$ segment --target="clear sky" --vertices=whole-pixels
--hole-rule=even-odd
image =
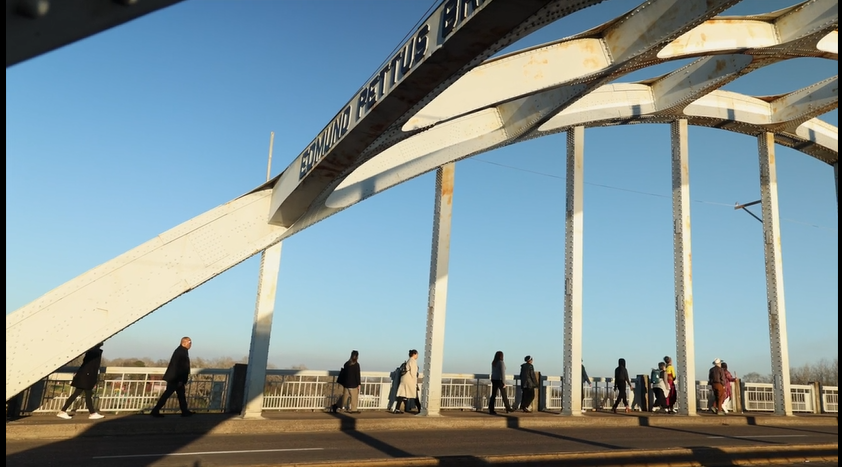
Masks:
[[[243,1],[190,0],[6,69],[6,311],[7,315],[65,282],[187,220],[251,190],[265,180],[270,131],[275,133],[272,176],[280,173],[347,102],[438,1],[335,0]],[[565,134],[559,134],[483,154],[456,164],[444,372],[487,373],[495,350],[503,350],[512,371],[527,353],[534,356],[536,369],[553,376],[562,374],[563,311]],[[281,368],[300,364],[312,369],[335,369],[357,348],[363,370],[391,371],[410,348],[424,349],[435,174],[429,173],[375,196],[284,241],[269,362]],[[583,358],[591,376],[610,376],[618,357],[626,358],[632,373],[645,373],[665,355],[675,356],[670,150],[669,128],[664,124],[587,129],[585,135]],[[761,224],[733,205],[760,199],[756,138],[693,126],[689,133],[697,378],[705,378],[711,359],[722,357],[737,374],[771,372]],[[791,365],[798,366],[838,356],[838,213],[832,166],[779,145],[777,155],[787,325]],[[105,342],[105,357],[168,358],[183,334],[193,337],[192,356],[239,358],[248,354],[259,266],[258,255],[147,316]],[[797,59],[762,69],[723,88],[753,95],[783,94],[838,74],[835,60]],[[635,0],[611,0],[552,24],[507,49],[511,51],[578,33],[636,7]],[[793,1],[747,0],[727,13],[754,14],[786,7]],[[618,81],[635,81],[667,73],[677,64],[636,72]],[[836,109],[820,118],[838,126]]]

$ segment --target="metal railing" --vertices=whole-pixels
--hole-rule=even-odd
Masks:
[[[282,370],[268,369],[264,391],[263,410],[326,410],[336,401],[342,389],[336,382],[337,371]],[[161,378],[166,368],[109,367],[104,369],[94,395],[99,411],[115,413],[149,411],[167,385]],[[234,369],[194,369],[186,389],[189,408],[195,411],[224,412],[228,410]],[[442,374],[441,410],[487,410],[492,387],[488,374]],[[70,385],[74,370],[68,368],[52,374],[26,391],[22,400],[21,413],[58,412],[74,389]],[[397,385],[394,372],[363,372],[358,408],[362,410],[388,410],[394,402]],[[803,413],[821,412],[838,413],[838,386],[794,385],[790,386],[793,411]],[[774,412],[774,390],[772,384],[756,383],[742,383],[742,389],[732,388],[734,396],[741,390],[743,410],[749,412]],[[610,409],[617,395],[611,378],[594,378],[591,385],[583,385],[583,409]],[[554,411],[562,410],[562,379],[558,376],[541,376],[539,393],[536,403],[540,409]],[[701,412],[709,409],[710,388],[705,381],[695,381],[697,408]],[[646,386],[634,379],[628,396],[630,407],[640,411]],[[520,402],[519,381],[515,376],[506,375],[506,395],[513,406]],[[73,405],[77,411],[86,411],[84,398],[78,398]],[[177,398],[170,398],[163,410],[177,410]],[[733,411],[735,402],[732,397],[728,409]]]
[[[838,413],[838,386],[821,386],[821,403],[823,412],[832,413]]]
[[[590,385],[583,383],[582,391],[584,398],[582,402],[582,408],[586,410],[608,409],[612,407],[619,393],[613,386],[613,379],[595,377]],[[562,385],[562,378],[558,376],[543,376],[542,381],[544,396],[544,409],[558,411],[562,409],[563,396]],[[637,379],[631,381],[631,388],[627,390],[627,397],[629,408],[640,409],[641,407]]]
[[[120,367],[108,367],[100,376],[100,380],[95,390],[94,398],[100,412],[134,412],[150,410],[166,387],[166,383],[161,378],[166,368]],[[225,411],[227,406],[231,369],[193,369],[190,381],[185,388],[189,408],[211,411]],[[52,374],[38,384],[30,389],[30,400],[33,388],[41,391],[40,404],[31,412],[56,412],[60,410],[69,397],[73,390],[70,384],[73,376],[73,372],[58,372]],[[88,411],[84,398],[77,398],[71,408],[77,411]],[[173,410],[178,408],[177,399],[171,398],[164,406],[163,410]]]
[[[751,412],[771,412],[775,410],[774,395],[774,386],[770,383],[743,383],[743,401],[744,411]],[[802,385],[792,384],[790,387],[792,407],[792,412],[801,412],[812,413],[817,411],[814,404],[814,387],[811,385]]]

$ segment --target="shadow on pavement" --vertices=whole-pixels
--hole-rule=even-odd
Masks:
[[[349,436],[391,457],[399,458],[404,457],[411,457],[415,455],[389,444],[367,434],[361,432],[356,429],[357,423],[355,418],[341,413],[330,413],[331,416],[338,418],[341,422],[341,431]]]
[[[621,449],[626,448],[615,445],[602,443],[595,441],[556,434],[539,430],[520,427],[520,420],[516,417],[507,417],[507,426],[509,429],[513,429],[524,432],[543,436],[553,438],[599,447],[605,449]]]

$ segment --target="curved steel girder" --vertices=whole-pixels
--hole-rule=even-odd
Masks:
[[[488,106],[490,102],[501,102],[553,87],[588,82],[596,82],[612,73],[612,67],[618,63],[608,51],[605,36],[620,34],[614,28],[614,22],[590,32],[488,61],[469,72],[411,118],[403,128],[406,131],[418,130],[476,110]],[[838,59],[835,30],[838,26],[838,3],[812,0],[793,8],[758,17],[709,19],[670,42],[655,53],[656,59],[650,65],[702,55],[719,54],[740,54],[765,58],[817,57]],[[663,32],[664,25],[656,22],[651,27]],[[633,64],[624,64],[624,69],[634,69]],[[635,59],[642,60],[640,54]]]
[[[813,118],[788,131],[779,119],[784,116],[775,112],[773,102],[811,94],[805,90],[821,90],[820,96],[836,86],[833,78],[769,102],[764,99],[725,91],[714,91],[688,106],[681,115],[659,112],[651,87],[644,84],[607,84],[582,99],[526,137],[530,139],[562,132],[574,126],[603,126],[634,123],[665,123],[683,117],[692,125],[713,127],[753,135],[767,131],[775,131],[777,143],[800,150],[832,165],[838,158],[838,128]],[[341,184],[328,198],[325,207],[315,212],[308,225],[293,225],[283,237],[291,235],[307,226],[378,193],[436,168],[441,165],[510,144],[520,139],[512,137],[510,129],[530,117],[525,114],[520,116],[504,115],[499,108],[489,108],[438,125],[397,144],[364,164]]]
[[[500,104],[498,110],[501,116],[510,122],[505,131],[508,140],[526,135],[562,109],[601,85],[632,70],[645,67],[657,62],[657,52],[669,43],[693,28],[741,0],[648,0],[626,15],[584,34],[599,37],[608,65],[602,71],[587,79],[578,80],[576,85],[548,91],[549,95],[524,97],[521,101]],[[309,194],[307,209],[288,227],[300,230],[322,219],[320,212],[327,200],[345,178],[357,170],[371,158],[410,137],[411,133],[401,132],[403,119],[399,119],[359,154],[355,163],[348,166],[342,171],[332,173],[332,180],[317,194]],[[283,193],[278,193],[272,207],[282,207],[286,199],[281,200]],[[269,214],[271,222],[276,222],[277,210]],[[283,184],[283,176],[276,188]]]
[[[410,39],[358,92],[310,144],[290,164],[275,184],[269,218],[270,223],[287,226],[302,220],[313,207],[318,207],[339,182],[367,159],[410,135],[400,130],[404,123],[422,107],[467,72],[498,51],[548,23],[599,3],[604,0],[543,0],[449,1],[440,4],[420,25],[419,37]],[[446,17],[458,10],[461,20],[448,33]],[[404,72],[404,55],[413,57],[411,68]]]

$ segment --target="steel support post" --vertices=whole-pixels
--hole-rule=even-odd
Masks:
[[[837,204],[837,211],[838,209],[838,161],[833,164],[834,174],[835,188],[836,192]]]
[[[448,272],[455,163],[449,163],[438,168],[436,175],[436,187],[432,242],[425,349],[422,412],[422,416],[439,416],[441,405],[441,384],[442,378]]]
[[[792,415],[792,403],[790,395],[790,381],[785,309],[780,227],[777,187],[774,134],[767,132],[759,135],[758,140],[764,252],[766,276],[769,329],[775,404],[775,414],[784,415]]]
[[[692,282],[692,265],[689,167],[688,122],[684,118],[670,123],[672,155],[672,185],[674,260],[675,316],[676,346],[677,381],[678,412],[684,415],[696,415],[694,328]]]
[[[562,415],[581,415],[582,379],[581,371],[582,359],[582,291],[583,247],[584,141],[584,127],[577,126],[567,132],[565,238],[564,328],[564,373],[562,385],[563,396]]]
[[[262,251],[254,322],[247,368],[243,407],[240,417],[249,419],[256,418],[262,418],[263,398],[268,360],[268,356],[281,256],[282,241]]]

